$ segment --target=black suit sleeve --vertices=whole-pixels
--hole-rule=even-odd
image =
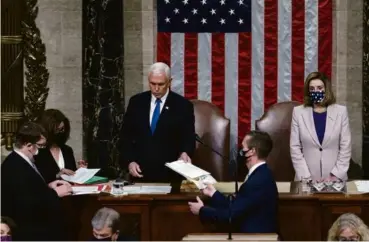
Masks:
[[[73,149],[69,146],[65,145],[62,150],[65,161],[65,168],[75,171],[77,170],[76,161],[74,155]]]
[[[181,127],[182,133],[182,141],[181,152],[185,152],[191,157],[193,156],[195,149],[196,145],[195,134],[195,125],[194,108],[192,103],[191,102],[187,102],[186,108],[183,113],[185,116],[183,120],[182,129]]]
[[[202,219],[214,219],[217,221],[228,221],[229,217],[236,218],[242,216],[246,213],[255,209],[267,199],[268,199],[267,192],[263,180],[259,180],[251,185],[246,185],[250,187],[247,190],[245,184],[232,202],[231,207],[226,207],[214,208],[205,206],[200,209],[200,214],[199,214]]]
[[[123,119],[123,123],[120,135],[120,164],[123,169],[126,169],[129,163],[133,161],[137,161],[137,157],[135,153],[135,127],[134,123],[135,107],[134,109],[135,102],[134,98],[131,98],[128,105],[126,112]]]
[[[52,155],[48,149],[44,149],[40,150],[38,155],[35,158],[35,164],[37,168],[42,175],[46,182],[46,183],[50,183],[52,181],[56,180],[56,176],[57,174],[60,170],[54,159]]]
[[[20,214],[26,218],[32,218],[36,219],[49,217],[49,211],[58,211],[60,207],[60,201],[58,196],[55,190],[48,188],[46,183],[42,188],[34,183],[32,180],[27,179],[27,175],[19,174],[19,176],[15,176],[14,174],[7,174],[4,172],[2,172],[2,187],[2,192],[5,197],[1,206],[2,211],[2,215],[12,217],[15,213]],[[17,211],[13,210],[16,209]]]

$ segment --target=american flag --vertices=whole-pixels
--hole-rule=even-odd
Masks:
[[[157,61],[164,62],[171,66],[172,74],[172,90],[190,99],[198,99],[208,101],[218,106],[231,121],[231,148],[238,144],[248,130],[255,128],[255,120],[259,119],[270,106],[278,102],[293,100],[302,102],[304,78],[312,71],[322,71],[331,77],[332,59],[332,0],[157,0]]]

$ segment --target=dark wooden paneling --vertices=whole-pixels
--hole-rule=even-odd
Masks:
[[[311,199],[299,198],[291,199],[285,198],[287,199],[281,199],[279,203],[279,222],[280,232],[283,240],[297,241],[302,239],[306,241],[313,241],[320,240],[321,236],[320,205],[318,199]],[[306,225],[314,225],[313,230]]]
[[[188,201],[193,201],[197,194],[185,193],[180,194],[158,195],[141,195],[120,197],[100,196],[80,196],[80,198],[72,197],[67,199],[75,199],[79,200],[84,197],[85,206],[79,205],[74,208],[73,216],[67,221],[72,221],[78,219],[79,222],[75,223],[71,222],[77,226],[79,231],[79,240],[88,240],[91,236],[91,226],[90,222],[93,215],[99,207],[107,206],[116,209],[122,216],[121,220],[127,220],[122,222],[122,232],[126,235],[133,235],[140,234],[139,239],[144,240],[180,240],[186,235],[191,233],[222,232],[228,232],[225,228],[211,224],[203,223],[198,217],[191,214],[188,205]],[[327,232],[336,218],[343,213],[348,212],[356,213],[367,223],[369,223],[369,195],[313,195],[281,194],[279,205],[279,222],[281,235],[283,240],[296,241],[315,241],[326,240]]]
[[[188,207],[184,204],[173,204],[167,205],[163,204],[154,207],[152,213],[152,220],[157,222],[152,223],[151,232],[152,236],[151,239],[157,241],[180,240],[190,231],[197,233],[205,232],[203,226],[197,216],[194,215],[189,212]]]

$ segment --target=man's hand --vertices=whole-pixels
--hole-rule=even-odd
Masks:
[[[191,159],[187,154],[186,152],[182,152],[179,158],[178,159],[178,160],[182,160],[187,163],[187,162],[190,163],[191,163]]]
[[[53,189],[54,189],[59,186],[65,185],[67,186],[71,186],[69,183],[63,180],[56,180],[54,181],[49,183],[48,186]]]
[[[83,160],[79,160],[77,163],[77,168],[87,168],[88,166],[88,162]]]
[[[200,191],[202,192],[202,193],[207,196],[212,197],[216,191],[215,187],[211,184],[203,184],[207,186],[206,187]]]
[[[204,205],[201,199],[197,196],[196,198],[197,202],[188,202],[191,212],[195,215],[198,215],[200,210]]]
[[[72,188],[70,184],[63,184],[65,185],[61,185],[54,188],[54,189],[60,198],[61,197],[67,196],[72,194]]]
[[[141,174],[142,172],[139,165],[135,162],[131,162],[128,167],[129,168],[129,172],[133,177],[137,177],[140,178],[144,176]]]

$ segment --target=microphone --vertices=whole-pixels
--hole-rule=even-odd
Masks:
[[[198,134],[195,134],[196,141],[198,142],[218,155],[224,160],[226,159],[228,160],[229,158],[230,163],[234,163],[235,168],[234,169],[235,192],[237,195],[238,191],[238,171],[237,173],[238,168],[237,159],[235,160],[225,156],[219,152],[209,145],[204,142],[203,141]],[[232,237],[232,202],[233,198],[232,194],[227,195],[228,203],[229,214],[228,221],[228,240],[233,240]],[[235,149],[237,150],[237,148],[233,149],[231,153],[232,154],[234,154]],[[237,155],[239,155],[242,150],[239,152],[237,152]]]
[[[218,155],[224,160],[228,159],[230,164],[234,163],[234,172],[233,172],[235,184],[235,192],[237,195],[238,191],[238,168],[237,159],[235,160],[225,156],[215,149],[204,142],[203,141],[197,133],[195,133],[195,138],[197,142],[198,142],[204,146],[209,149],[213,152]],[[234,149],[233,149],[231,153],[233,154],[235,149],[236,150],[238,149],[236,148]],[[242,149],[240,152],[242,151],[243,153]]]
[[[197,141],[204,146],[208,148],[212,151],[217,154],[224,159],[226,158],[226,157],[212,147],[204,143],[201,138],[200,138],[198,134],[195,134],[196,141]]]
[[[233,240],[232,235],[232,198],[233,198],[230,194],[228,197],[228,207],[229,211],[228,224],[229,228],[228,226],[228,239],[226,240]]]

